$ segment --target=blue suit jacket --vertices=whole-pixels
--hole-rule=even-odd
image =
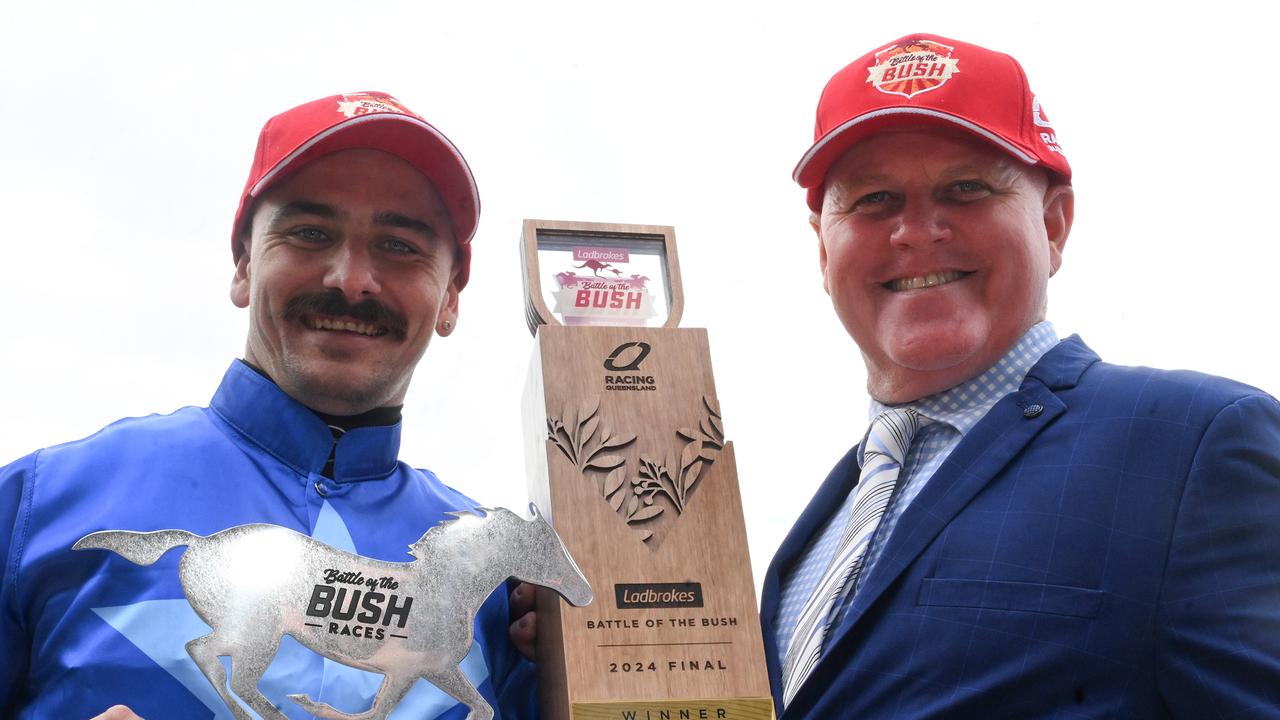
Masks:
[[[1199,374],[1107,365],[1074,336],[1053,349],[1031,371],[1019,391],[1004,398],[973,428],[906,510],[841,625],[832,628],[823,658],[783,714],[774,624],[781,579],[858,478],[856,450],[842,458],[782,544],[765,578],[761,612],[772,685],[781,718],[1143,718],[1280,717],[1280,406],[1274,398],[1239,383]]]

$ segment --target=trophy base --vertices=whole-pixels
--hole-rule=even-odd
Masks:
[[[572,609],[540,590],[538,606],[538,663],[544,718],[596,720],[771,720],[774,716],[751,572],[733,445],[725,436],[711,372],[705,329],[544,326],[539,328],[525,401],[531,495],[552,523],[595,590],[595,603]]]
[[[736,698],[732,699],[706,699],[655,701],[643,701],[572,702],[570,720],[775,720],[772,698]]]

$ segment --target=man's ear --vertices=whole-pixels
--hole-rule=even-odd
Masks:
[[[459,272],[455,269],[448,285],[438,313],[436,328],[436,334],[440,336],[449,336],[457,326],[460,290],[458,286]]]
[[[1063,252],[1072,226],[1074,214],[1074,192],[1071,185],[1064,183],[1054,183],[1047,188],[1044,201],[1044,219],[1050,254],[1050,276],[1055,275],[1061,265]]]
[[[822,235],[819,214],[810,212],[809,222],[818,240],[820,267],[823,277],[823,289],[830,295],[830,289],[827,276],[827,265],[828,261],[827,254],[823,240]]]
[[[230,289],[230,299],[237,307],[244,308],[248,307],[250,295],[249,284],[249,249],[247,239],[240,239],[240,251],[236,261],[236,266]]]

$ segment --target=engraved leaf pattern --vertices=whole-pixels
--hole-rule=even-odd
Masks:
[[[624,490],[617,490],[608,501],[613,510],[617,513],[621,508],[623,503],[630,494]]]
[[[700,430],[702,431],[703,437],[714,440],[715,436],[713,430],[709,424],[709,418],[700,422]]]
[[[562,417],[547,416],[547,436],[585,478],[595,478],[603,500],[631,526],[639,532],[641,541],[648,543],[655,537],[653,523],[669,509],[674,509],[677,516],[683,514],[693,491],[716,460],[725,443],[721,416],[714,400],[705,394],[702,398],[702,416],[695,427],[685,426],[675,429],[678,450],[669,450],[657,459],[645,453],[640,453],[633,466],[621,452],[637,440],[637,434],[624,432],[616,433],[600,413],[600,396],[587,397],[576,407],[566,407]]]
[[[686,487],[685,489],[686,497],[690,494],[703,474],[704,469],[710,464],[710,461],[702,461],[701,455],[697,461],[691,466],[685,479]]]
[[[638,437],[634,434],[625,434],[614,437],[605,439],[601,445],[601,449],[612,449],[624,446],[634,441]]]
[[[592,417],[582,426],[582,430],[580,434],[580,443],[579,452],[581,452],[581,446],[589,442],[594,436],[599,424],[598,417]]]
[[[599,396],[593,396],[584,399],[580,414],[584,423],[589,419],[595,416],[599,408]]]
[[[612,495],[621,488],[626,479],[625,467],[619,467],[611,472],[606,478],[604,489],[604,495],[607,497]]]
[[[625,458],[618,455],[606,455],[593,458],[586,464],[586,468],[592,468],[600,470],[609,470],[619,467],[625,463]]]
[[[704,395],[702,399],[705,410],[713,417],[720,419],[721,417],[720,412],[719,414],[717,403],[711,398]]]
[[[683,513],[684,505],[684,493],[673,478],[668,468],[672,465],[671,461],[668,457],[666,464],[657,467],[655,473],[658,479],[662,484],[664,490],[674,503],[678,512]]]
[[[665,508],[658,505],[648,505],[640,509],[629,518],[630,523],[640,522],[654,518],[661,514]]]
[[[681,454],[680,469],[682,479],[691,465],[695,463],[699,457],[701,452],[701,442],[694,440],[686,444]]]

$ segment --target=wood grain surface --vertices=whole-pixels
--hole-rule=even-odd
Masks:
[[[584,608],[570,608],[548,590],[539,595],[539,662],[546,717],[623,718],[629,705],[632,710],[683,707],[677,701],[695,699],[699,707],[728,709],[730,719],[773,717],[768,686],[732,443],[723,439],[704,329],[572,328],[550,325],[539,328],[524,401],[531,497],[549,517],[595,590],[595,602]],[[699,608],[677,598],[676,607],[620,608],[620,586],[633,586],[643,600],[661,596],[664,586],[698,590]],[[627,367],[641,352],[641,345],[649,346],[638,366],[624,371],[607,370],[604,361],[614,355],[614,366]]]

